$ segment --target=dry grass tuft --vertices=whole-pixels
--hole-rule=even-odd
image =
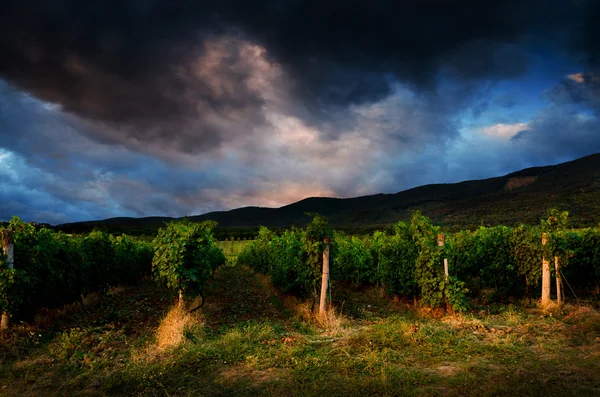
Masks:
[[[570,326],[566,333],[572,340],[577,339],[583,342],[585,340],[592,340],[600,342],[600,337],[597,336],[600,334],[600,313],[594,309],[588,306],[573,306],[569,305],[566,309],[569,313],[565,316],[565,320]]]
[[[336,334],[340,332],[344,326],[349,322],[347,318],[342,315],[341,310],[337,310],[330,304],[327,305],[327,310],[325,315],[322,319],[319,313],[319,307],[317,302],[314,306],[312,300],[308,300],[302,301],[293,296],[283,296],[283,304],[286,309],[295,314],[300,321],[315,325],[331,334]]]
[[[578,322],[587,321],[596,322],[600,322],[600,313],[592,307],[586,306],[580,306],[566,305],[565,309],[569,312],[564,318]]]
[[[291,312],[296,314],[301,321],[305,321],[309,322],[315,316],[311,310],[312,301],[306,301],[302,302],[297,298],[293,296],[284,296],[282,300],[285,308]]]
[[[448,312],[442,308],[436,307],[438,308],[432,308],[425,306],[422,306],[415,308],[414,313],[419,317],[440,320],[446,316]]]
[[[552,300],[543,305],[539,301],[538,306],[542,313],[547,315],[554,314],[558,313],[560,311],[560,307],[558,305],[556,301]]]
[[[345,324],[348,323],[347,319],[342,315],[341,311],[338,311],[333,307],[329,305],[328,306],[324,316],[320,316],[317,311],[317,313],[314,317],[318,325],[332,335],[340,333]]]
[[[185,328],[193,324],[194,320],[194,316],[179,308],[179,306],[174,306],[160,323],[156,334],[157,342],[157,346],[160,351],[178,346],[182,341],[184,337],[184,332]]]
[[[460,313],[456,313],[443,317],[440,321],[456,329],[474,329],[472,330],[484,329],[485,327],[481,320],[476,318],[470,317]]]
[[[197,313],[190,314],[186,311],[175,304],[161,321],[155,334],[156,340],[156,344],[149,344],[144,348],[132,352],[132,361],[135,363],[146,362],[151,362],[159,360],[168,356],[169,350],[178,346],[185,340],[185,330],[201,320],[201,315]]]

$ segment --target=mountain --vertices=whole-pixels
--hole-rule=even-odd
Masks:
[[[480,224],[491,225],[500,224],[511,225],[521,223],[536,224],[553,207],[569,211],[571,224],[578,227],[597,225],[600,221],[600,153],[561,164],[529,168],[499,177],[448,184],[431,184],[391,194],[378,194],[346,199],[312,197],[278,208],[247,207],[189,217],[191,221],[217,220],[219,230],[235,231],[255,229],[260,225],[275,228],[304,225],[311,219],[307,213],[318,213],[326,217],[334,227],[349,229],[366,229],[383,228],[402,220],[408,220],[413,211],[419,209],[437,224],[456,228],[475,227]],[[165,217],[148,217],[144,218],[119,218],[57,225],[58,229],[68,232],[85,232],[95,228],[116,232],[124,232],[138,234],[150,234],[165,222],[174,219]]]

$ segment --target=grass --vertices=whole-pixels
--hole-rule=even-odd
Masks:
[[[0,350],[0,394],[5,396],[66,395],[72,396],[131,395],[154,396],[228,396],[232,395],[301,396],[443,396],[600,396],[600,314],[592,307],[568,305],[550,313],[514,305],[498,307],[492,315],[487,311],[456,315],[416,308],[404,302],[382,297],[376,289],[357,290],[334,284],[334,302],[337,312],[332,321],[321,324],[310,315],[308,303],[280,295],[270,286],[269,279],[244,267],[222,267],[215,274],[206,292],[206,305],[192,316],[174,309],[175,297],[149,282],[110,291],[106,296],[87,300],[86,304],[55,312],[51,322],[41,316],[36,325],[20,324],[2,335]]]
[[[217,242],[217,246],[221,249],[228,260],[229,263],[235,263],[236,258],[246,245],[252,242],[254,240],[237,240],[231,239],[229,240],[222,240]]]

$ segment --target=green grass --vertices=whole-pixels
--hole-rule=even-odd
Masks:
[[[247,244],[251,243],[254,240],[221,240],[223,241],[218,241],[217,245],[223,252],[227,259],[229,263],[235,263],[237,257]]]
[[[586,306],[568,306],[549,315],[534,309],[517,306],[501,306],[494,315],[487,312],[453,315],[411,307],[405,303],[380,297],[375,289],[359,290],[335,286],[334,305],[342,309],[341,324],[326,330],[306,317],[305,303],[277,294],[265,278],[244,267],[222,267],[215,274],[206,291],[207,302],[184,333],[183,342],[176,348],[161,351],[156,348],[156,329],[174,301],[174,296],[148,282],[114,291],[106,296],[89,298],[83,307],[74,306],[40,319],[41,325],[20,324],[4,335],[0,350],[0,394],[5,396],[62,395],[76,396],[125,395],[162,396],[340,396],[507,396],[600,396],[600,313]]]

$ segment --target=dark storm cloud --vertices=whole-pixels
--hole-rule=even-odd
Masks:
[[[572,159],[600,151],[600,76],[591,72],[569,75],[554,87],[545,93],[545,97],[549,102],[549,106],[537,114],[529,123],[528,128],[516,134],[512,139],[516,145],[528,147],[527,156],[548,159]]]
[[[17,213],[32,220],[56,222],[124,216],[168,215],[181,216],[248,205],[279,206],[313,195],[347,196],[396,191],[421,184],[500,175],[519,168],[570,159],[600,149],[598,115],[599,104],[597,19],[599,2],[529,1],[390,0],[332,1],[301,0],[143,1],[10,0],[0,3],[0,219]],[[498,96],[499,80],[536,75],[535,60],[555,51],[573,58],[575,70],[551,74],[551,78],[578,71],[544,94],[550,105],[540,113],[507,117],[508,109],[528,103],[517,91]],[[524,129],[510,140],[514,126]],[[467,123],[483,126],[479,133]]]
[[[587,118],[559,108],[549,108],[537,115],[526,130],[521,131],[512,138],[513,143],[524,150],[528,160],[538,163],[553,163],[570,160],[600,151],[600,122],[595,118]]]
[[[600,3],[596,1],[586,2],[585,15],[585,20],[581,27],[583,34],[583,51],[587,54],[588,60],[592,68],[597,72],[600,67],[600,25],[598,22],[600,19]]]
[[[568,76],[557,85],[545,93],[545,97],[556,106],[565,106],[576,105],[588,108],[597,113],[600,117],[600,74],[592,72],[572,74]]]
[[[167,143],[179,151],[194,153],[213,148],[266,123],[261,110],[265,100],[260,91],[249,84],[253,68],[246,55],[240,53],[240,40],[265,47],[270,60],[280,65],[291,80],[293,96],[299,99],[301,107],[318,120],[328,120],[329,107],[355,105],[377,101],[391,94],[396,79],[419,89],[434,90],[440,73],[459,81],[506,78],[521,74],[527,69],[527,55],[518,44],[523,37],[536,39],[540,34],[547,39],[579,20],[585,40],[573,39],[582,49],[596,51],[594,20],[580,21],[585,2],[567,6],[561,1],[515,0],[490,2],[451,0],[398,1],[384,0],[323,1],[311,0],[298,1],[266,0],[255,2],[232,0],[207,2],[157,0],[151,1],[8,0],[0,8],[0,75],[44,100],[62,105],[65,110],[86,118],[106,123],[118,132],[111,135],[102,130],[92,133],[96,139],[112,142],[152,142]],[[198,75],[197,59],[211,57],[202,64],[211,66],[205,73]],[[223,38],[215,56],[210,44]]]
[[[545,93],[544,98],[548,101],[547,106],[531,116],[527,123],[505,124],[497,124],[474,130],[475,135],[461,145],[459,141],[454,150],[450,150],[445,160],[436,162],[452,166],[449,175],[461,175],[461,179],[475,179],[501,175],[528,167],[560,163],[591,154],[600,152],[600,120],[597,111],[600,107],[600,88],[596,83],[595,75],[589,72],[569,75]],[[442,176],[429,179],[436,182],[446,177]]]

